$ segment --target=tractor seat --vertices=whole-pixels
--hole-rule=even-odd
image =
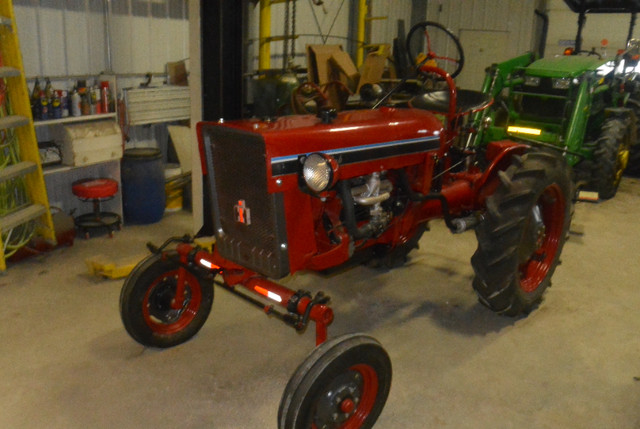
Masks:
[[[415,96],[410,100],[409,105],[414,108],[432,111],[445,114],[449,112],[449,98],[450,92],[446,90],[429,92]],[[490,95],[478,91],[461,89],[457,91],[457,97],[456,114],[465,114],[484,109],[491,104],[492,98]]]

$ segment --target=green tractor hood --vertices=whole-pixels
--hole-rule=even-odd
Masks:
[[[543,77],[558,78],[562,77],[573,78],[578,77],[589,71],[595,71],[602,65],[611,60],[605,59],[601,59],[596,56],[590,56],[570,55],[539,59],[528,66],[525,73],[526,75]]]

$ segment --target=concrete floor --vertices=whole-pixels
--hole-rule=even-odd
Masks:
[[[576,208],[573,230],[583,230],[566,244],[561,264],[540,308],[527,317],[513,319],[496,316],[478,304],[470,285],[473,273],[468,261],[476,246],[473,232],[453,237],[440,222],[434,222],[407,266],[385,274],[363,266],[329,277],[302,273],[284,281],[293,288],[322,289],[332,297],[336,320],[329,330],[331,335],[357,331],[367,332],[382,342],[392,358],[394,373],[390,396],[376,428],[640,428],[640,265],[637,258],[640,253],[640,180],[624,178],[617,198],[600,204],[580,203]],[[73,247],[60,249],[45,256],[12,265],[0,281],[0,428],[275,428],[278,405],[289,376],[314,346],[313,328],[302,336],[218,288],[209,322],[191,342],[164,351],[146,349],[134,342],[121,325],[117,303],[122,281],[89,277],[84,259],[102,254],[114,261],[129,261],[145,253],[145,241],[161,242],[170,235],[191,231],[188,213],[169,214],[157,225],[126,227],[113,238],[78,239]]]

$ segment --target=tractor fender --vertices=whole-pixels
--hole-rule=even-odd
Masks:
[[[522,155],[531,148],[530,146],[509,140],[502,140],[489,143],[486,150],[486,158],[489,164],[481,176],[474,185],[476,192],[476,203],[480,206],[484,206],[486,198],[495,192],[499,182],[498,173],[507,169],[512,163],[513,156]]]

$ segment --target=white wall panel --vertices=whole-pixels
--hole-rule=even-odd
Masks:
[[[64,74],[73,75],[79,75],[87,73],[90,56],[87,41],[87,35],[89,31],[89,18],[87,12],[67,11],[65,17],[65,51],[63,54],[67,62],[67,72]],[[30,73],[27,70],[27,75],[40,74],[38,73]]]
[[[37,9],[29,7],[23,7],[15,6],[14,10],[18,31],[19,40],[23,58],[23,65],[27,76],[32,76],[40,74],[41,63],[39,43],[39,34]]]
[[[114,70],[132,70],[132,45],[130,41],[132,37],[132,17],[125,15],[114,15],[111,19],[112,31],[111,31],[112,63]],[[118,32],[114,30],[118,28]]]
[[[154,70],[151,69],[152,62],[150,52],[152,52],[152,40],[150,31],[150,27],[147,21],[147,18],[137,17],[130,17],[131,21],[130,32],[128,41],[131,45],[131,67],[130,72],[135,73],[143,73]],[[114,55],[119,55],[117,50],[114,46]]]
[[[103,14],[95,13],[88,13],[87,19],[88,21],[87,36],[88,62],[85,73],[95,73],[100,71],[104,71],[107,67],[106,60],[106,46],[104,20]],[[69,51],[68,55],[73,55],[73,53]]]
[[[98,74],[108,68],[104,13],[101,0],[75,0],[70,8],[66,8],[63,1],[45,3],[41,0],[22,1],[14,7],[24,61],[25,72],[28,77],[43,76],[88,75]],[[163,72],[167,62],[185,59],[189,57],[189,26],[186,14],[186,0],[180,12],[180,2],[165,0],[153,0],[153,4],[147,3],[148,16],[135,16],[130,13],[133,0],[114,0],[111,5],[119,11],[111,16],[112,70],[119,74]],[[148,0],[135,0],[135,6],[143,5]],[[142,7],[135,10],[146,10]]]
[[[397,23],[400,19],[405,21],[405,31],[408,32],[410,28],[411,14],[411,0],[399,0],[395,1],[381,0],[372,0],[370,3],[370,14],[375,17],[387,17],[383,20],[375,20],[371,21],[371,36],[369,41],[372,43],[383,43],[392,44],[397,35]]]
[[[495,62],[499,62],[534,49],[534,27],[537,21],[534,11],[539,0],[430,0],[428,3],[427,20],[439,22],[444,25],[460,38],[464,34],[468,46],[470,38],[480,38],[488,43],[495,43],[499,40],[508,40],[506,44],[498,48],[494,46],[484,46],[475,42],[465,50],[465,40],[462,40],[467,64],[458,78],[458,83],[464,87],[476,87],[483,76],[477,76],[479,70]],[[445,47],[442,55],[452,55],[453,44]],[[504,33],[503,37],[496,33]]]

